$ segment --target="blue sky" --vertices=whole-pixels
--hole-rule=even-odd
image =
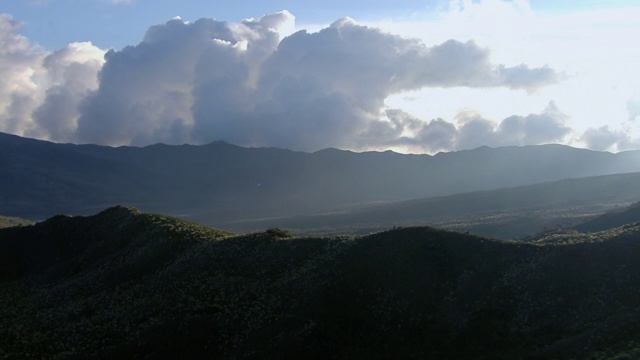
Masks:
[[[82,41],[91,41],[97,46],[103,48],[118,48],[137,43],[150,25],[162,23],[176,16],[189,20],[207,17],[233,22],[238,22],[245,18],[256,17],[283,10],[287,10],[294,14],[299,24],[326,24],[345,16],[349,16],[359,21],[365,21],[395,18],[400,19],[426,15],[433,11],[448,6],[444,0],[398,0],[306,1],[263,1],[257,0],[232,2],[215,0],[208,1],[196,0],[11,0],[6,0],[0,11],[14,15],[16,20],[24,23],[22,32],[31,39],[50,49],[60,48],[71,42]],[[634,0],[564,0],[560,1],[548,0],[535,0],[530,2],[531,8],[539,12],[563,13],[593,9],[631,6],[638,3]]]
[[[431,153],[465,149],[483,145],[496,146],[560,143],[600,150],[618,151],[640,148],[640,51],[635,43],[640,36],[640,5],[636,0],[598,1],[504,0],[350,1],[249,1],[233,2],[181,0],[5,0],[0,10],[0,75],[5,81],[0,87],[0,131],[55,141],[115,145],[147,145],[153,143],[204,143],[220,139],[248,146],[275,146],[310,151],[325,147]],[[297,30],[307,30],[307,34],[291,36]],[[348,15],[352,20],[331,24]]]
[[[233,22],[238,22],[245,18],[257,17],[282,10],[288,10],[296,16],[298,22],[302,24],[317,24],[330,23],[347,15],[361,20],[408,16],[416,12],[424,12],[439,6],[437,1],[415,1],[407,0],[385,1],[376,0],[332,1],[261,1],[257,0],[232,2],[228,1],[174,0],[133,0],[129,1],[89,0],[42,0],[38,1],[8,0],[10,2],[3,5],[3,12],[11,14],[19,21],[24,23],[23,33],[44,46],[51,49],[60,48],[71,42],[80,41],[90,41],[102,48],[119,48],[139,42],[149,25],[162,23],[176,16],[192,21],[204,17],[208,17]]]

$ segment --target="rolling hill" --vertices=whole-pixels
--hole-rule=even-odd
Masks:
[[[159,144],[145,147],[110,147],[91,145],[57,144],[0,133],[0,214],[38,220],[60,213],[91,214],[115,204],[124,204],[148,211],[180,216],[209,225],[216,226],[237,220],[310,214],[361,204],[384,201],[398,201],[533,184],[565,179],[640,171],[640,150],[613,154],[553,145],[477,149],[436,155],[406,155],[389,152],[373,152],[359,153],[330,149],[309,153],[270,148],[244,148],[221,142],[198,146],[172,146]]]
[[[634,358],[640,356],[640,225],[628,225],[601,232],[546,235],[530,243],[504,241],[426,227],[403,228],[355,237],[288,238],[280,231],[235,235],[165,216],[149,214],[125,207],[114,207],[89,217],[56,216],[32,226],[0,228],[0,358],[155,358],[176,356],[226,358],[387,358],[566,359]]]

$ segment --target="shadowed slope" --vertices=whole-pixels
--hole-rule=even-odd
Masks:
[[[79,357],[118,358],[140,356],[153,357],[181,356],[240,358],[327,358],[410,358],[582,358],[640,353],[640,227],[626,226],[595,234],[573,234],[528,244],[502,241],[430,228],[403,228],[360,237],[282,239],[274,232],[234,236],[162,216],[145,214],[126,208],[112,208],[93,217],[56,217],[35,226],[0,230],[0,245],[13,250],[14,263],[32,265],[33,261],[46,261],[46,265],[7,273],[0,285],[0,324],[0,356],[60,358]],[[55,259],[23,252],[35,245],[56,244],[64,249]],[[84,267],[64,272],[66,264],[79,259],[86,261]]]
[[[8,279],[25,276],[42,276],[45,271],[49,280],[57,280],[63,277],[71,276],[108,258],[121,254],[128,254],[153,245],[156,256],[171,258],[195,242],[221,238],[227,235],[226,233],[184,221],[159,215],[144,214],[135,209],[117,206],[90,217],[58,215],[31,226],[4,229],[0,237],[0,279]],[[149,262],[149,255],[142,259]]]
[[[640,201],[630,206],[616,211],[608,212],[574,227],[576,230],[584,232],[594,232],[606,230],[627,224],[632,223],[640,222]]]

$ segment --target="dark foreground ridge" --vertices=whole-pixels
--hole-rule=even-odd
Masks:
[[[640,349],[640,225],[626,225],[603,232],[548,235],[530,243],[507,242],[425,227],[396,229],[360,237],[288,238],[283,230],[236,236],[173,218],[143,213],[131,208],[115,207],[90,217],[57,216],[36,225],[0,229],[0,358],[165,358],[173,356],[205,358],[470,358],[478,359],[553,358],[638,358]]]

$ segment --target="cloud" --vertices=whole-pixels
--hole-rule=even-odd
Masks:
[[[193,125],[190,110],[195,67],[204,51],[216,44],[213,39],[224,41],[234,40],[226,24],[210,19],[202,19],[192,23],[186,23],[176,18],[162,25],[151,27],[140,44],[126,47],[119,51],[111,50],[104,55],[106,61],[99,75],[99,89],[87,97],[80,107],[82,114],[78,122],[77,139],[82,142],[116,145],[132,144],[141,145],[157,142],[175,143],[188,140],[185,128]]]
[[[373,143],[377,139],[386,139],[379,146],[393,146],[410,150],[408,151],[434,153],[440,151],[446,151],[472,149],[482,146],[489,146],[493,147],[535,145],[560,142],[573,131],[567,125],[567,117],[557,109],[556,105],[552,101],[542,113],[523,116],[513,115],[497,123],[473,111],[461,111],[456,118],[456,124],[448,122],[442,119],[435,119],[428,122],[423,121],[399,109],[386,110],[386,116],[389,122],[379,124],[370,131],[368,141]]]
[[[420,40],[397,36],[344,18],[315,33],[299,31],[290,35],[295,18],[284,11],[235,24],[209,19],[185,22],[178,18],[149,28],[140,44],[106,52],[88,43],[75,43],[55,52],[45,52],[16,33],[17,25],[5,16],[1,30],[7,45],[1,54],[8,59],[7,78],[15,80],[11,88],[5,83],[1,98],[5,103],[2,121],[3,130],[57,141],[114,145],[146,145],[154,143],[205,143],[217,140],[252,146],[274,146],[302,150],[315,150],[328,147],[367,149],[396,146],[431,152],[461,149],[483,145],[497,146],[541,143],[562,139],[570,130],[553,104],[541,114],[510,117],[497,124],[474,113],[459,113],[455,124],[439,119],[426,122],[398,110],[386,109],[385,100],[392,94],[429,87],[501,88],[531,92],[560,80],[562,76],[547,66],[532,68],[526,65],[509,66],[491,63],[490,50],[470,41],[449,40],[434,46],[428,46]]]
[[[441,151],[449,151],[454,149],[458,131],[455,125],[442,119],[436,119],[426,122],[411,115],[399,109],[388,109],[385,113],[388,122],[376,122],[372,124],[362,144],[363,145],[373,142],[377,139],[383,139],[379,146],[382,147],[393,147],[404,148],[416,152],[420,152],[435,153]]]
[[[640,120],[640,96],[635,96],[635,97],[629,100],[626,105],[627,105],[627,109],[629,116],[629,121],[635,121]]]
[[[512,116],[503,120],[497,128],[496,133],[500,141],[507,145],[524,145],[541,144],[555,142],[561,142],[564,137],[570,134],[571,129],[567,124],[568,119],[566,115],[559,111],[555,103],[551,102],[545,110],[540,114],[530,114],[526,116]]]
[[[39,65],[44,55],[44,50],[32,43],[26,38],[18,33],[20,25],[9,15],[0,13],[0,76],[1,80],[0,85],[0,131],[12,133],[21,133],[31,126],[31,111],[41,96],[38,92]]]
[[[302,150],[315,150],[326,147],[349,148],[378,122],[388,96],[398,92],[426,87],[503,87],[530,91],[558,81],[559,76],[550,68],[509,67],[490,63],[490,52],[471,41],[463,43],[453,40],[429,48],[419,40],[404,38],[361,25],[346,17],[315,33],[300,31],[282,39],[279,32],[293,23],[293,16],[286,11],[233,24],[207,19],[186,23],[176,19],[149,29],[142,43],[107,53],[106,62],[100,74],[100,87],[82,104],[77,136],[80,141],[116,145],[125,144],[144,145],[155,142],[191,142],[202,143],[220,139],[244,145],[285,147]]]
[[[640,139],[633,139],[626,131],[613,129],[606,125],[598,128],[589,128],[582,134],[581,139],[587,147],[594,150],[607,151],[623,151],[636,149],[640,148]]]
[[[596,129],[592,128],[585,131],[581,137],[581,139],[587,146],[589,148],[602,151],[607,150],[611,148],[615,145],[620,142],[624,142],[628,141],[627,137],[622,132],[609,129],[606,125]]]
[[[455,148],[458,150],[475,148],[483,145],[496,147],[501,146],[520,146],[562,142],[565,137],[571,133],[571,129],[567,124],[567,117],[557,109],[552,101],[541,114],[530,114],[526,116],[514,115],[504,119],[498,124],[475,113],[462,113],[457,117],[458,125],[458,135]]]
[[[72,43],[61,49],[46,56],[42,62],[43,69],[47,74],[51,86],[46,90],[44,102],[33,111],[32,118],[36,126],[24,134],[33,137],[44,137],[56,141],[68,141],[75,140],[75,134],[77,127],[77,120],[79,116],[79,105],[90,91],[97,88],[97,75],[103,64],[104,51],[97,48],[90,43]]]
[[[60,141],[72,141],[75,137],[75,122],[79,115],[78,104],[87,96],[87,91],[97,87],[96,75],[102,65],[104,52],[89,43],[73,43],[58,51],[49,53],[18,33],[19,24],[6,14],[0,14],[0,76],[3,80],[0,84],[0,131],[16,134]]]

